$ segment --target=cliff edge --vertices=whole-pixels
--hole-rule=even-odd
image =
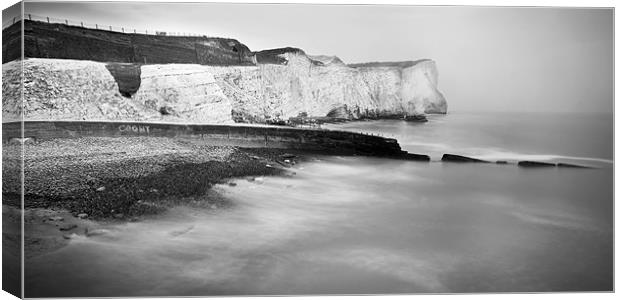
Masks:
[[[26,59],[23,63],[24,95],[23,117],[28,120],[123,120],[207,123],[284,123],[296,118],[327,118],[348,120],[390,118],[400,118],[428,113],[447,113],[446,100],[438,89],[438,72],[435,62],[427,59],[403,62],[381,62],[347,65],[336,56],[309,55],[299,48],[281,48],[252,52],[244,45],[233,39],[194,37],[149,36],[142,34],[128,34],[31,21],[27,21],[24,38]],[[6,121],[18,119],[22,111],[20,95],[17,91],[21,70],[19,61],[10,61],[3,64],[3,116]],[[16,26],[12,26],[4,30],[7,43],[3,43],[3,53],[13,53],[10,42]]]

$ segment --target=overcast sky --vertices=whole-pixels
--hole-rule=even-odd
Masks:
[[[141,29],[203,33],[209,35],[235,38],[254,50],[290,46],[302,48],[309,54],[337,55],[346,62],[415,60],[422,58],[430,58],[436,61],[439,69],[439,88],[446,96],[451,111],[582,111],[611,112],[613,100],[613,10],[600,8],[534,8],[454,6],[433,7],[407,6],[272,5],[246,4],[150,3],[72,3],[26,2],[25,13],[87,22]]]

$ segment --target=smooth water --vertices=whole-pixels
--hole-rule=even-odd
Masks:
[[[437,159],[445,147],[451,153],[515,159],[528,155],[564,161],[566,157],[581,157],[577,162],[597,165],[597,169],[523,169],[514,165],[427,163],[356,157],[322,157],[316,161],[295,166],[297,175],[291,178],[263,177],[252,182],[239,178],[237,186],[219,185],[214,191],[229,200],[232,206],[220,209],[174,208],[167,213],[141,222],[111,226],[109,235],[73,239],[67,247],[26,261],[26,296],[73,296],[341,294],[452,292],[518,292],[609,290],[613,289],[613,191],[611,115],[600,119],[558,119],[559,124],[544,116],[529,119],[455,114],[435,117],[427,124],[384,121],[340,124],[337,128],[395,135],[406,150],[418,153],[431,153]]]
[[[411,152],[428,154],[435,159],[440,159],[442,154],[449,153],[472,156],[492,160],[535,160],[564,161],[575,160],[592,162],[596,165],[601,162],[608,164],[613,162],[613,114],[583,113],[579,114],[563,113],[550,114],[546,113],[505,113],[453,113],[445,115],[429,115],[429,123],[415,123],[396,121],[353,122],[326,126],[328,129],[343,130],[368,133],[397,138],[402,148]]]

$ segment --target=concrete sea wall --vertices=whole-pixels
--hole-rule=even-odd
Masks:
[[[38,140],[61,138],[100,137],[143,136],[200,139],[209,144],[236,146],[252,148],[274,148],[311,150],[332,153],[370,155],[381,156],[401,156],[403,152],[396,140],[382,137],[349,132],[322,130],[313,130],[283,127],[224,125],[182,124],[127,122],[62,121],[25,121],[23,136],[20,122],[2,123],[2,138],[4,143],[23,137]]]

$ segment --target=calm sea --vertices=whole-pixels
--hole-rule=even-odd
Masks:
[[[179,206],[165,214],[140,222],[111,226],[109,235],[71,240],[70,245],[57,251],[26,261],[26,296],[79,296],[315,294],[595,291],[612,290],[613,284],[613,115],[537,114],[476,114],[454,113],[445,116],[431,116],[429,123],[417,124],[395,121],[356,122],[329,126],[334,129],[373,133],[397,138],[403,148],[411,152],[429,154],[434,161],[427,163],[356,157],[320,157],[315,161],[294,166],[297,175],[291,178],[263,177],[251,182],[244,179],[237,180],[238,186],[218,185],[213,191],[233,204],[226,209],[202,210]],[[438,161],[443,153],[449,153],[512,161],[527,159],[570,162],[597,167],[592,169],[547,168],[525,169],[512,165],[443,163]]]

